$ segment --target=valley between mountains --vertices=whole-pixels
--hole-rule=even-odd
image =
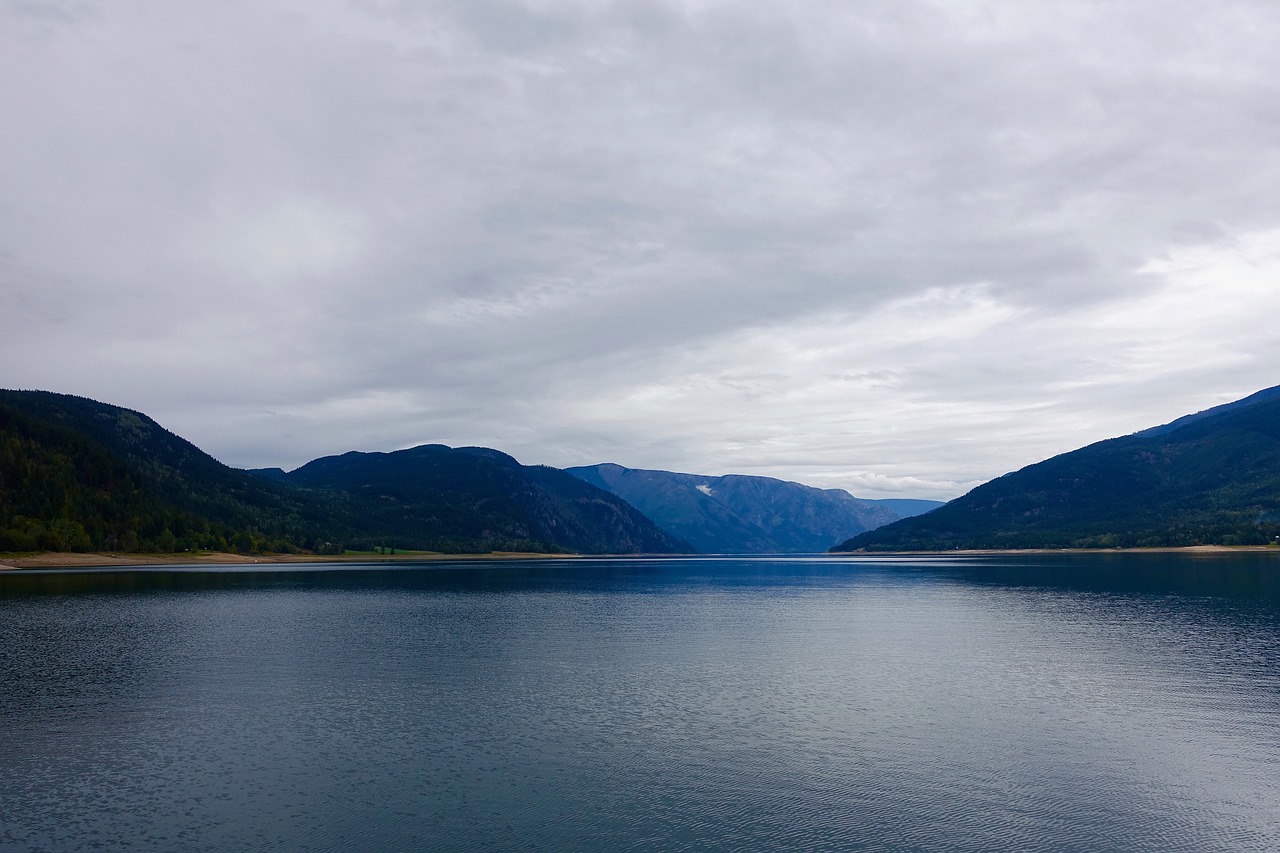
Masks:
[[[1280,542],[1280,386],[1131,435],[1102,441],[997,478],[944,505],[933,500],[864,500],[845,492],[757,476],[711,476],[634,468],[608,463],[564,469],[524,464],[496,449],[428,444],[390,452],[352,452],[316,459],[292,471],[277,469],[240,470],[226,466],[142,413],[88,399],[44,391],[0,391],[0,552],[323,554],[371,553],[752,554],[998,549],[1262,546]]]
[[[0,551],[313,553],[424,551],[460,554],[498,552],[612,554],[820,552],[849,537],[939,502],[904,503],[860,501],[845,493],[760,477],[701,477],[604,465],[569,471],[524,464],[496,449],[428,444],[391,452],[352,452],[316,459],[288,473],[280,469],[240,470],[228,467],[141,413],[83,398],[40,391],[4,391],[0,393]]]

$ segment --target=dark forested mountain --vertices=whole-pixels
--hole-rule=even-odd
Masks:
[[[1195,413],[1183,416],[1167,424],[1146,429],[1135,434],[1141,436],[1156,436],[1165,434],[1181,428],[1202,419],[1249,407],[1259,403],[1266,402],[1280,398],[1280,386],[1260,390],[1242,399],[1217,406]]]
[[[450,448],[443,445],[427,445],[389,453],[349,453],[315,460],[281,477],[280,482],[343,497],[358,507],[363,526],[378,532],[380,543],[404,548],[425,547],[437,550],[559,550],[589,553],[670,553],[691,551],[688,544],[663,532],[629,503],[555,468],[521,465],[509,455],[486,448]]]
[[[853,534],[902,517],[891,509],[855,498],[841,489],[824,490],[765,477],[734,475],[712,477],[661,471],[630,469],[612,463],[566,469],[567,473],[612,492],[632,504],[667,532],[691,543],[698,551],[708,553],[797,553],[823,551]]]
[[[286,480],[288,475],[282,468],[276,467],[268,467],[270,468],[248,469],[243,469],[245,472],[264,479],[279,482]]]
[[[1090,445],[1000,477],[926,515],[907,519],[852,538],[833,550],[935,550],[975,548],[1186,546],[1200,544],[1265,544],[1280,534],[1280,388],[1272,388],[1233,403],[1181,418],[1163,426]]]
[[[430,446],[388,454],[350,454],[318,460],[290,474],[271,468],[256,475],[227,467],[138,412],[77,397],[36,391],[0,391],[0,551],[51,550],[177,551],[197,548],[240,551],[388,547],[449,551],[530,550],[634,553],[688,550],[686,544],[674,541],[622,500],[555,469],[522,466],[498,451]]]
[[[45,392],[0,390],[0,550],[79,550],[170,551],[193,548],[259,550],[282,550],[312,544],[332,522],[332,510],[312,497],[229,468],[140,413],[78,397]]]

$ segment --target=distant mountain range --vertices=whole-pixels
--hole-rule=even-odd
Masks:
[[[931,550],[1003,548],[1128,547],[1267,544],[1280,535],[1280,389],[1279,385],[1236,401],[1130,435],[1093,444],[1002,476],[928,514],[903,520],[851,538],[833,550]]]
[[[37,391],[0,391],[0,551],[53,550],[179,551],[193,549],[260,551],[370,549],[376,546],[451,552],[506,550],[597,553],[681,552],[690,546],[667,535],[625,501],[556,469],[522,465],[499,451],[430,445],[394,453],[353,453],[317,460],[289,474],[274,468],[254,474],[227,467],[141,413],[74,396]]]
[[[362,527],[377,531],[379,541],[405,548],[429,548],[433,550],[561,550],[585,553],[658,553],[689,552],[689,544],[663,532],[633,506],[558,469],[544,466],[523,466],[506,453],[479,447],[453,448],[432,444],[388,453],[353,452],[317,459],[287,474],[277,469],[254,472],[273,481],[313,492],[345,496],[358,509]]]
[[[0,551],[61,550],[178,551],[186,549],[332,552],[386,547],[456,553],[501,550],[592,553],[782,553],[840,551],[1135,547],[1270,543],[1280,538],[1280,386],[1134,434],[1090,445],[998,478],[943,506],[927,501],[863,501],[841,490],[824,490],[764,477],[733,475],[711,477],[601,464],[567,470],[525,465],[497,450],[426,445],[390,453],[349,453],[315,460],[294,471],[231,469],[138,412],[78,397],[39,391],[0,391]]]
[[[625,499],[672,536],[685,540],[701,553],[812,553],[826,550],[854,534],[883,525],[908,515],[942,506],[940,502],[917,500],[872,501],[857,499],[842,489],[820,489],[771,478],[739,475],[709,476],[630,468],[610,463],[564,469],[570,474]]]

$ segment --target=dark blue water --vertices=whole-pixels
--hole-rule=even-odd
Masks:
[[[865,850],[1256,851],[1280,849],[1280,561],[1267,555],[1225,557],[1101,556],[971,559],[626,560],[376,567],[343,570],[0,573],[0,850],[601,850]]]

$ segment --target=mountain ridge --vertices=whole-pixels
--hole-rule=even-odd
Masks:
[[[1197,545],[1258,545],[1270,543],[1280,534],[1280,389],[1279,385],[1230,403],[1126,436],[1104,440],[1020,469],[988,482],[927,515],[907,519],[851,538],[832,550],[924,550],[1034,548],[1179,547]]]
[[[349,451],[343,454],[315,459],[282,476],[281,483],[359,497],[364,512],[375,518],[388,544],[403,541],[428,520],[436,531],[451,530],[474,542],[499,542],[505,546],[493,550],[536,550],[537,543],[551,543],[563,549],[588,553],[676,553],[690,550],[688,544],[665,534],[631,505],[556,468],[523,465],[508,454],[488,448],[426,444],[397,451],[383,452]]]
[[[674,541],[622,500],[555,469],[521,465],[513,458],[497,450],[429,445],[390,454],[363,454],[358,451],[309,463],[309,474],[262,468],[252,473],[228,467],[142,413],[87,398],[44,391],[0,390],[0,550],[173,552],[186,550],[297,551],[365,550],[376,545],[449,552],[505,550],[600,553],[672,552],[686,550],[688,544]],[[427,477],[410,484],[385,475],[381,484],[367,476],[370,458],[434,456],[468,475],[433,483]],[[345,467],[354,479],[348,492],[325,480],[324,465]],[[388,504],[387,493],[398,490],[399,498]]]
[[[1139,431],[1133,434],[1139,436],[1159,436],[1175,431],[1205,418],[1242,409],[1280,397],[1280,386],[1266,388],[1238,400],[1219,405],[1194,413],[1182,416],[1168,423]]]
[[[624,498],[669,533],[689,542],[700,551],[708,553],[810,553],[824,551],[853,533],[898,519],[901,514],[877,502],[859,499],[840,489],[822,489],[773,478],[737,474],[708,476],[650,469],[631,469],[613,462],[567,468],[566,472]]]
[[[176,550],[181,548],[287,550],[314,538],[326,508],[265,481],[224,465],[140,412],[85,398],[51,392],[0,390],[0,550]]]

